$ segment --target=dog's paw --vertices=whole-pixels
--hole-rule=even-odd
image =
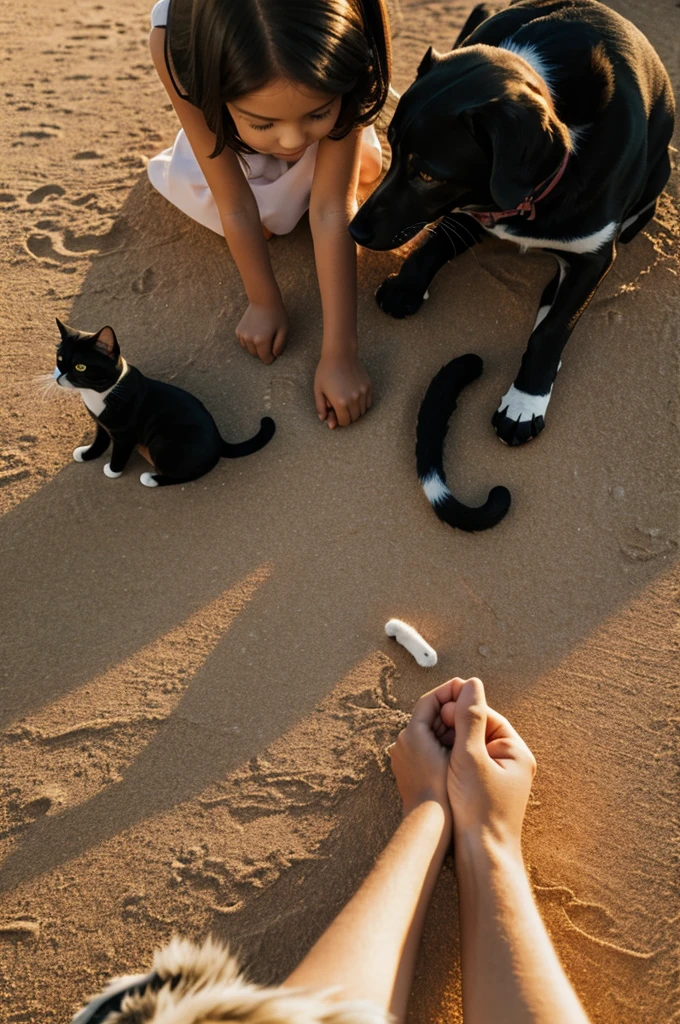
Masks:
[[[88,446],[80,446],[75,448],[73,452],[73,457],[74,461],[79,462],[84,462],[85,460],[84,456],[89,452],[91,446],[87,445]]]
[[[400,275],[392,275],[381,284],[375,293],[377,302],[380,308],[389,315],[395,318],[402,318],[415,314],[419,309],[423,301],[429,297],[427,290],[423,293],[414,291],[412,287],[410,288],[400,279]]]
[[[149,487],[155,487],[159,486],[158,482],[154,479],[154,475],[149,472],[145,472],[140,475],[140,481],[144,486]]]
[[[103,470],[106,476],[112,479],[116,479],[122,475],[122,471],[116,472],[111,470],[109,462],[104,465]]]
[[[545,426],[545,415],[552,392],[542,395],[534,395],[518,390],[513,384],[502,400],[492,419],[492,423],[500,440],[511,446],[518,446],[538,436]]]

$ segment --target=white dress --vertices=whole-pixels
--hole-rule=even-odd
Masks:
[[[298,161],[292,165],[272,155],[255,153],[239,158],[257,203],[263,225],[274,234],[279,235],[291,232],[308,209],[318,144],[309,147]],[[146,167],[152,184],[164,197],[197,222],[221,235],[223,231],[218,211],[211,192],[185,133],[181,128],[172,146],[151,159]],[[158,0],[151,13],[151,27],[166,27],[169,0]],[[373,125],[362,131],[362,148],[374,149],[380,155],[381,147]]]

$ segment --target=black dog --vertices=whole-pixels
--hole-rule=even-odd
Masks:
[[[397,318],[417,311],[432,279],[441,266],[489,233],[518,242],[521,248],[540,247],[554,254],[560,267],[542,296],[539,313],[517,376],[492,419],[500,439],[517,446],[540,433],[563,349],[578,319],[614,261],[617,241],[629,242],[654,215],[657,199],[670,174],[668,147],[674,124],[674,104],[669,77],[648,40],[629,22],[595,0],[519,0],[497,13],[484,4],[474,9],[451,53],[442,56],[430,49],[420,65],[417,79],[400,100],[387,135],[394,155],[388,175],[351,222],[350,233],[359,244],[378,251],[397,247],[440,218],[424,245],[408,257],[399,274],[386,280],[377,291],[379,306]]]

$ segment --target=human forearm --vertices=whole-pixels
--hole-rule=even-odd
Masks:
[[[466,1024],[497,1024],[501,1019],[506,1024],[588,1024],[588,1019],[559,962],[535,903],[523,863],[519,844],[502,843],[492,836],[479,837],[458,836],[456,840],[456,865],[459,893],[461,952],[463,971],[463,1005]]]
[[[279,288],[274,275],[256,203],[253,198],[252,203],[235,210],[220,210],[220,217],[226,241],[240,274],[249,302],[259,305],[274,305],[282,302]]]
[[[433,800],[419,804],[408,814],[364,883],[287,981],[288,985],[311,987],[339,986],[338,999],[367,999],[392,1012],[398,1021],[404,1020],[419,940],[429,900],[448,845],[450,829],[444,808]]]
[[[348,212],[339,210],[329,213],[310,211],[310,220],[314,244],[315,256],[322,305],[323,323],[322,353],[347,352],[356,352],[358,347],[357,338],[357,269],[356,246],[347,229],[350,217]]]

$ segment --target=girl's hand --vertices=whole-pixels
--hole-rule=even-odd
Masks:
[[[536,761],[526,744],[507,720],[487,705],[482,682],[476,678],[465,680],[455,678],[449,682],[453,697],[440,708],[440,720],[450,735],[455,736],[449,766],[447,782],[448,794],[452,809],[456,836],[461,839],[476,840],[488,837],[519,851],[522,825],[536,767]]]
[[[332,430],[339,425],[344,427],[355,421],[372,406],[372,392],[370,378],[355,352],[338,351],[340,352],[323,353],[317,367],[314,384],[315,405],[320,420],[325,421]]]
[[[406,815],[422,802],[432,800],[441,805],[450,824],[451,814],[447,792],[447,777],[453,732],[442,720],[442,707],[450,705],[453,699],[452,685],[449,681],[423,695],[416,704],[411,720],[388,751]]]
[[[252,355],[259,357],[264,364],[269,365],[285,348],[288,325],[288,316],[282,302],[271,305],[261,305],[250,303],[236,329],[236,335],[242,347]]]

